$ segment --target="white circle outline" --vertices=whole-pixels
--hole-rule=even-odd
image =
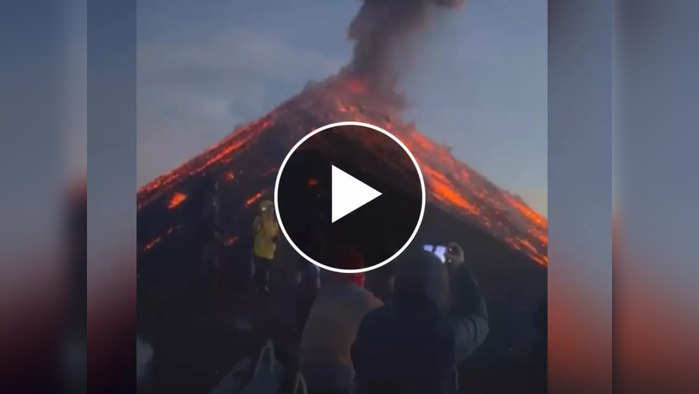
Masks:
[[[344,121],[325,125],[312,131],[299,140],[289,151],[282,162],[277,174],[275,182],[274,197],[275,214],[282,233],[295,251],[300,254],[303,258],[317,266],[334,272],[343,273],[364,273],[383,266],[389,263],[399,256],[412,242],[416,236],[422,222],[425,210],[426,202],[426,188],[422,172],[418,163],[412,153],[402,141],[389,132],[377,126],[367,123],[355,121]],[[379,132],[389,137],[401,147],[408,155],[416,169],[419,177],[421,189],[421,207],[419,217],[416,225],[412,233],[409,238],[400,249],[391,256],[381,262],[371,266],[357,269],[345,269],[337,268],[322,264],[306,254],[296,245],[288,234],[283,224],[280,214],[278,202],[278,191],[281,175],[288,161],[293,153],[306,141],[313,136],[326,130],[341,126],[357,126],[369,128]]]

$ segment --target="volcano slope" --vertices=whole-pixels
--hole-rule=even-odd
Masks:
[[[215,383],[242,355],[254,352],[265,337],[272,337],[293,354],[298,335],[294,332],[293,270],[300,258],[282,239],[272,278],[273,297],[266,305],[247,295],[247,267],[250,260],[251,226],[259,200],[272,198],[276,173],[287,151],[304,135],[325,124],[349,120],[371,123],[390,131],[409,147],[422,168],[427,187],[428,203],[424,221],[413,245],[458,241],[466,251],[468,263],[472,264],[487,298],[492,327],[487,341],[463,368],[462,379],[483,392],[542,392],[545,378],[531,372],[545,370],[545,357],[541,357],[545,339],[545,326],[538,311],[546,310],[547,220],[525,204],[521,199],[499,188],[465,164],[452,157],[448,148],[436,144],[400,119],[400,100],[374,93],[363,79],[341,74],[321,83],[309,84],[303,92],[257,120],[238,129],[200,155],[138,190],[138,289],[139,335],[154,346],[155,358],[148,390],[152,392],[203,390]],[[391,165],[373,147],[370,140],[353,140],[369,152],[367,166]],[[258,323],[253,330],[240,323],[240,316],[249,316]]]

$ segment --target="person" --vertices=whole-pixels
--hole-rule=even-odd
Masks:
[[[259,291],[266,294],[269,294],[269,275],[271,266],[274,259],[276,248],[276,242],[279,235],[279,226],[276,220],[273,203],[268,200],[264,200],[259,204],[258,213],[253,222],[253,254],[254,276],[255,283]]]
[[[437,256],[423,250],[412,250],[398,264],[392,304],[375,310],[367,314],[360,324],[352,351],[352,357],[356,373],[356,394],[382,394],[401,393],[440,394],[454,392],[458,389],[457,366],[485,340],[488,332],[488,316],[485,302],[469,267],[462,263],[450,270]],[[465,296],[476,300],[458,300]],[[471,311],[466,308],[476,305]]]
[[[489,331],[489,317],[486,302],[475,275],[471,264],[466,263],[463,249],[457,242],[451,242],[447,245],[446,266],[449,272],[451,295],[452,302],[450,306],[449,317],[455,332],[457,365],[461,363],[477,349],[485,340]]]
[[[452,241],[447,244],[447,248],[445,254],[445,261],[449,269],[460,267],[465,261],[465,256],[463,248],[457,243]]]
[[[364,273],[339,273],[322,270],[321,287],[315,302],[312,307],[302,334],[300,349],[300,361],[301,369],[307,381],[311,393],[351,393],[353,388],[354,370],[351,358],[351,347],[356,335],[357,328],[365,314],[381,306],[381,301],[364,288]],[[363,257],[355,250],[339,250],[330,254],[337,267],[352,269],[364,267]]]
[[[368,272],[366,276],[366,288],[370,291],[386,305],[390,304],[393,292],[395,277],[396,274],[395,269],[395,264],[388,264]]]

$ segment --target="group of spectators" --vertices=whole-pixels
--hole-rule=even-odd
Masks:
[[[383,394],[400,393],[438,394],[455,392],[459,389],[458,367],[485,339],[489,330],[486,304],[469,264],[464,261],[464,252],[458,244],[450,243],[443,258],[420,248],[409,250],[389,265],[370,272],[369,279],[362,273],[347,274],[318,269],[310,264],[299,266],[297,301],[297,325],[300,332],[299,366],[311,394]],[[351,269],[363,268],[365,263],[362,255],[350,248],[335,247],[331,255],[335,267]],[[267,268],[255,275],[260,291],[267,291]],[[257,256],[256,268],[263,264]],[[255,229],[263,229],[259,221]]]
[[[382,393],[450,393],[458,388],[458,367],[486,338],[488,331],[488,316],[485,303],[469,266],[461,262],[443,263],[438,257],[417,248],[395,262],[395,269],[384,277],[390,289],[388,296],[380,299],[364,287],[365,279],[364,274],[342,274],[326,271],[321,272],[322,286],[308,316],[302,335],[300,350],[300,365],[312,393],[334,394],[347,393],[367,394]],[[341,267],[356,268],[363,266],[362,256],[350,250],[338,256]]]

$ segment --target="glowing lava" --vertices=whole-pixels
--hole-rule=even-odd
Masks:
[[[423,171],[428,191],[428,200],[446,211],[475,224],[513,249],[528,256],[534,263],[547,266],[547,222],[545,217],[527,205],[519,198],[499,188],[476,171],[453,157],[449,148],[436,143],[416,130],[415,125],[401,121],[400,113],[403,105],[400,99],[390,95],[377,94],[362,79],[342,74],[322,82],[309,84],[299,95],[290,99],[260,119],[238,129],[203,153],[183,165],[156,179],[139,190],[138,197],[139,210],[162,198],[169,198],[168,208],[173,209],[187,199],[186,195],[174,190],[177,186],[210,175],[229,183],[233,178],[243,206],[248,208],[261,199],[265,190],[273,185],[273,179],[283,155],[304,135],[325,124],[350,120],[366,122],[382,127],[395,135],[411,150]],[[358,142],[364,145],[368,151],[380,156],[375,144],[368,140]],[[274,140],[274,148],[264,145]],[[315,182],[309,179],[308,186],[313,187]],[[388,159],[384,165],[395,165]]]
[[[177,193],[174,193],[170,200],[168,204],[168,209],[174,209],[177,207],[187,199],[187,195],[184,194],[179,192],[175,192]]]
[[[249,207],[259,200],[260,200],[263,195],[262,192],[258,192],[248,198],[245,202],[245,207]]]

